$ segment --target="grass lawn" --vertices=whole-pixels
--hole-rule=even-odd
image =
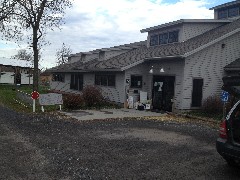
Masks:
[[[32,85],[23,85],[19,87],[17,87],[14,85],[0,85],[0,104],[1,104],[17,111],[24,112],[32,112],[32,106],[31,106],[17,98],[17,89],[26,93],[31,94],[32,90]],[[46,112],[57,110],[59,106],[46,106],[44,108]],[[44,94],[47,93],[48,87],[40,86],[39,87],[39,92],[40,94]],[[36,103],[36,112],[41,112],[41,106]],[[15,99],[19,101],[28,106],[29,107],[26,107],[15,101]]]

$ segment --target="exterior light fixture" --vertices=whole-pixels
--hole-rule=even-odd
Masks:
[[[161,67],[160,71],[161,73],[165,72],[163,67],[162,69]]]
[[[153,71],[153,65],[149,71],[149,73],[151,73],[152,75]]]

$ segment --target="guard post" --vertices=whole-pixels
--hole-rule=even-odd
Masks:
[[[223,119],[225,119],[226,113],[226,104],[228,101],[229,97],[229,93],[226,91],[222,91],[221,95],[221,99],[223,103]]]
[[[31,98],[33,99],[33,112],[37,111],[36,110],[36,99],[40,98],[39,97],[39,93],[37,91],[33,91],[31,94]]]

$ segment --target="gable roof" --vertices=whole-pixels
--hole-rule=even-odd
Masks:
[[[234,1],[222,4],[211,8],[208,10],[215,10],[227,7],[232,6],[238,4],[240,4],[240,0],[235,0],[237,1]]]
[[[0,57],[0,64],[8,66],[14,66],[23,67],[27,67],[27,68],[31,67],[31,62],[23,60],[13,59],[2,57]]]
[[[145,41],[145,44],[135,49],[130,50],[127,52],[111,58],[103,61],[99,61],[96,59],[86,63],[78,62],[70,64],[66,64],[51,71],[82,71],[123,71],[136,65],[148,60],[166,58],[174,58],[172,57],[184,58],[189,56],[217,42],[223,39],[240,31],[240,19],[237,20],[222,26],[216,28],[206,32],[202,34],[192,38],[184,42],[175,43],[171,44],[155,46],[147,47]]]
[[[146,60],[156,58],[186,57],[192,54],[191,52],[195,53],[203,47],[206,47],[209,43],[214,42],[218,39],[225,36],[229,33],[237,31],[240,31],[240,19],[239,19],[231,23],[214,29],[200,35],[192,38],[184,42],[170,44],[157,46],[152,46],[148,48],[145,46],[125,53],[102,62],[95,62],[85,67],[88,69],[112,69],[116,68],[124,70],[126,66],[127,67],[132,67],[129,65],[133,64],[136,65],[137,62],[141,63],[143,59]]]
[[[185,23],[227,23],[232,22],[228,19],[219,20],[213,19],[181,19],[176,21],[170,22],[156,26],[151,27],[144,29],[140,30],[141,33],[152,31],[160,29],[169,27],[182,24]]]

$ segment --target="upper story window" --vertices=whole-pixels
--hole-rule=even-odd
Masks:
[[[98,74],[97,74],[95,76],[95,85],[108,86],[115,86],[115,75]]]
[[[159,37],[159,44],[167,44],[168,42],[168,33],[163,33],[165,34],[160,34]]]
[[[218,13],[218,17],[219,19],[223,19],[228,17],[228,10],[226,9],[224,10],[220,10]]]
[[[178,31],[171,31],[173,32],[169,32],[168,44],[169,43],[178,42]]]
[[[142,76],[132,75],[131,78],[131,88],[142,88]]]
[[[219,10],[218,13],[218,19],[225,19],[233,17],[239,16],[239,7],[229,7],[231,8]]]
[[[158,45],[158,35],[154,35],[150,36],[150,46],[153,46]]]
[[[239,7],[232,7],[234,8],[229,8],[228,11],[228,17],[234,17],[239,15]]]
[[[165,44],[171,43],[178,42],[179,31],[177,30],[173,31],[172,31],[165,33],[163,33],[158,35],[154,35],[150,36],[150,46],[160,45]]]

